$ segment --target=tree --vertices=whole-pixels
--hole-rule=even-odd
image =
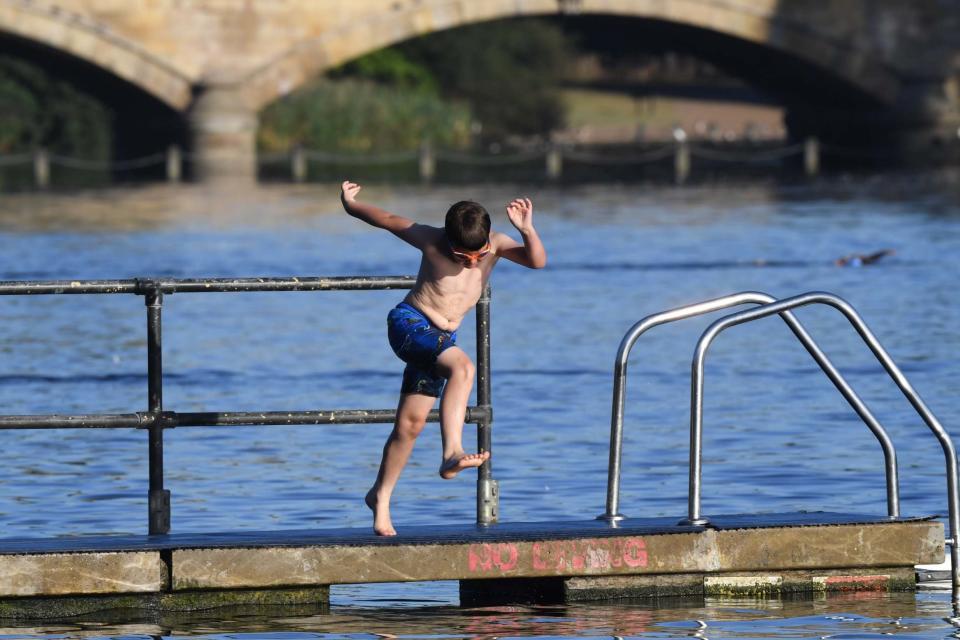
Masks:
[[[45,146],[58,153],[82,158],[103,160],[110,157],[112,140],[112,114],[104,105],[94,98],[78,90],[66,81],[53,77],[41,68],[25,60],[7,55],[0,55],[0,153],[30,151],[39,146]]]
[[[451,99],[463,99],[470,105],[473,117],[482,124],[482,138],[486,141],[499,141],[511,135],[545,135],[564,124],[564,110],[560,91],[564,71],[572,61],[575,52],[573,44],[559,27],[546,21],[530,19],[511,19],[468,26],[423,37],[397,47],[405,56],[431,70],[443,94]]]

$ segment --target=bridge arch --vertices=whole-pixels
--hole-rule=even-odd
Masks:
[[[422,0],[418,2],[396,2],[392,10],[332,27],[321,36],[297,43],[243,80],[241,90],[249,107],[260,109],[328,69],[373,51],[414,37],[476,23],[504,18],[569,14],[621,16],[661,22],[719,35],[766,50],[805,66],[833,86],[840,84],[879,105],[893,105],[901,86],[895,71],[852,44],[818,32],[809,26],[777,15],[778,0],[755,0],[751,3],[710,0],[474,0]]]
[[[113,32],[107,27],[79,14],[75,14],[58,7],[24,2],[5,2],[0,5],[0,35],[41,45],[94,65],[136,87],[178,112],[182,112],[190,105],[192,98],[192,83],[187,76],[146,51],[135,43]]]

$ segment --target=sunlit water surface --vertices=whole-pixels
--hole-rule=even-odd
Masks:
[[[533,272],[503,261],[493,276],[494,475],[501,484],[501,521],[591,519],[604,510],[613,361],[620,339],[632,324],[650,313],[738,291],[758,290],[782,297],[813,290],[836,292],[854,305],[952,435],[960,433],[957,279],[960,274],[960,175],[943,173],[831,179],[812,185],[663,186],[366,188],[362,197],[424,222],[440,225],[450,202],[469,197],[487,204],[499,229],[511,232],[501,206],[516,195],[533,197],[536,223],[551,256],[548,269]],[[333,185],[253,189],[155,188],[48,196],[4,196],[0,201],[0,280],[387,274],[415,273],[418,257],[408,245],[342,214]],[[652,637],[941,637],[953,633],[945,593],[757,601],[708,600],[542,608],[458,609],[456,583],[334,587],[330,614],[302,611],[220,612],[132,624],[111,619],[0,630],[0,639],[25,635],[287,637],[647,636]],[[706,382],[703,513],[748,513],[811,510],[886,513],[883,462],[878,444],[781,322],[770,319],[724,332],[709,352]],[[403,295],[395,292],[174,295],[164,299],[164,406],[175,411],[298,410],[395,407],[401,365],[386,345],[384,315]],[[370,518],[360,499],[373,480],[388,425],[360,426],[198,428],[167,431],[165,470],[175,532],[368,527]],[[37,296],[0,299],[0,410],[3,414],[128,412],[146,410],[144,300],[135,296]],[[3,431],[0,500],[3,538],[146,532],[146,434],[130,430]],[[716,315],[654,329],[639,341],[630,362],[621,508],[629,516],[683,516],[686,510],[690,361],[696,339]],[[882,422],[898,447],[904,515],[945,512],[944,457],[937,443],[843,318],[831,308],[803,308],[797,314]],[[423,434],[395,495],[396,526],[473,521],[475,500],[472,474],[450,483],[438,480],[439,436],[434,426]],[[890,247],[897,253],[868,268],[837,268],[835,257]],[[473,314],[460,331],[460,343],[473,352]]]

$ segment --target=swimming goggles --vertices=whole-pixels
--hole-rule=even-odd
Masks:
[[[490,253],[491,249],[489,241],[480,249],[475,251],[460,251],[454,248],[452,244],[448,241],[449,248],[454,258],[458,261],[472,263],[477,262]]]

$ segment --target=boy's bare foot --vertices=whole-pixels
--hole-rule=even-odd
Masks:
[[[397,533],[392,524],[389,511],[389,504],[384,504],[381,509],[379,498],[378,500],[375,489],[371,488],[365,496],[365,504],[373,511],[374,517],[374,532],[380,536],[396,536]]]
[[[490,456],[490,452],[467,454],[461,453],[443,461],[438,472],[443,479],[452,479],[461,471],[468,468],[473,468],[481,466]]]

